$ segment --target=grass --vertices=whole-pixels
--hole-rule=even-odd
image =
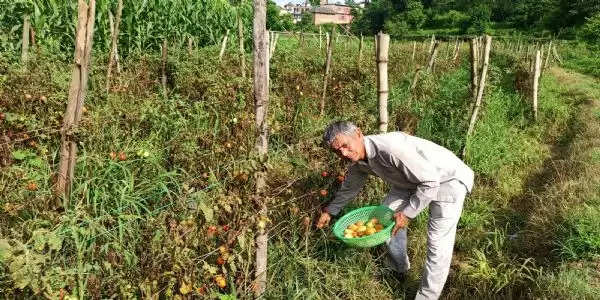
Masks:
[[[271,64],[270,143],[268,164],[262,165],[253,157],[254,127],[251,79],[241,77],[236,53],[228,53],[220,65],[217,46],[200,49],[189,57],[184,50],[174,49],[168,64],[170,96],[164,98],[157,84],[160,62],[158,52],[127,58],[110,94],[105,93],[103,56],[95,58],[79,139],[80,150],[72,196],[65,211],[56,210],[51,192],[51,173],[58,160],[58,133],[31,136],[25,141],[0,149],[0,158],[11,161],[0,172],[0,205],[5,212],[0,218],[0,291],[11,298],[58,297],[61,290],[80,298],[173,296],[185,294],[189,297],[243,297],[250,295],[257,207],[252,197],[256,170],[268,169],[270,220],[268,299],[360,299],[367,295],[384,299],[413,297],[419,285],[426,248],[427,211],[412,221],[409,230],[409,254],[413,265],[405,280],[400,282],[383,263],[383,248],[357,250],[345,247],[327,230],[316,230],[303,222],[315,219],[319,206],[330,200],[338,185],[334,177],[346,166],[317,144],[324,126],[333,119],[352,119],[368,133],[377,132],[377,106],[372,44],[367,43],[360,64],[356,57],[358,42],[339,43],[334,52],[334,64],[325,117],[318,117],[323,59],[316,40],[306,40],[303,46],[296,38],[281,38]],[[447,298],[547,297],[565,295],[571,288],[574,295],[590,296],[596,287],[581,284],[596,275],[588,264],[572,269],[567,264],[594,259],[597,230],[594,224],[600,199],[593,188],[596,144],[592,122],[577,120],[583,100],[598,95],[592,81],[576,79],[569,90],[551,71],[542,76],[538,122],[532,121],[529,101],[513,89],[517,57],[500,49],[493,55],[483,107],[475,132],[467,144],[467,161],[478,174],[475,191],[468,197],[458,229],[454,262],[445,292]],[[390,130],[404,129],[441,144],[458,153],[462,149],[469,113],[469,71],[464,48],[460,65],[440,60],[434,74],[424,74],[417,90],[407,91],[416,66],[427,59],[419,50],[416,62],[411,61],[412,43],[393,43],[390,52]],[[28,72],[7,58],[0,59],[0,102],[7,116],[0,129],[22,139],[24,131],[60,124],[69,80],[70,65],[49,53],[42,52]],[[378,202],[388,189],[380,179],[371,178],[359,196],[346,210]],[[218,289],[212,279],[221,273],[229,280],[227,289]],[[223,244],[229,257],[224,265],[217,265]],[[573,209],[581,197],[590,209]],[[562,159],[573,165],[553,172]],[[111,152],[127,154],[125,160],[110,157]],[[315,195],[320,188],[330,191],[326,198]],[[547,259],[538,253],[542,246],[549,249]],[[37,190],[27,190],[28,182],[36,182]],[[322,178],[322,169],[334,175]],[[139,150],[149,152],[148,157],[138,155]],[[589,166],[574,162],[588,160]],[[449,56],[442,47],[441,57]],[[586,118],[594,116],[590,109]]]

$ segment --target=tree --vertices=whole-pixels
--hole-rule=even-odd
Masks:
[[[474,34],[483,34],[488,31],[490,26],[491,10],[489,6],[485,4],[480,4],[472,8],[470,13],[470,17],[468,21],[463,24],[462,29],[463,33]]]
[[[267,3],[266,13],[267,21],[267,26],[266,24],[268,30],[283,31],[291,30],[294,26],[293,19],[292,15],[287,13],[281,14],[281,10],[274,1],[269,0]]]
[[[600,13],[598,13],[592,17],[586,18],[586,23],[582,27],[578,34],[578,38],[579,38],[591,44],[596,45],[600,45]]]
[[[295,25],[295,30],[300,31],[309,32],[313,32],[318,31],[318,29],[314,24],[314,18],[312,13],[310,12],[304,12],[301,17],[301,20],[297,23]]]
[[[392,36],[400,36],[407,33],[409,29],[420,29],[425,22],[426,18],[423,9],[423,5],[420,1],[416,0],[406,0],[403,11],[396,14],[389,19],[385,21],[384,26],[384,31]]]

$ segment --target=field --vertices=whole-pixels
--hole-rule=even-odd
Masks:
[[[257,225],[265,223],[269,237],[267,299],[382,299],[412,298],[416,292],[425,255],[427,214],[421,214],[409,226],[409,255],[414,265],[405,280],[398,280],[383,262],[384,248],[352,249],[335,239],[330,229],[319,230],[313,226],[320,207],[332,199],[346,166],[319,144],[324,127],[333,120],[353,120],[369,135],[378,132],[377,89],[373,39],[366,39],[360,60],[358,38],[339,36],[335,46],[323,117],[319,113],[325,51],[317,38],[281,35],[270,64],[269,150],[267,163],[259,160],[253,150],[256,137],[252,78],[242,76],[236,44],[231,44],[220,61],[218,41],[190,49],[181,41],[168,49],[166,96],[160,83],[161,57],[157,46],[131,50],[122,60],[122,69],[106,92],[107,51],[94,51],[84,113],[76,135],[79,150],[71,196],[66,207],[58,206],[52,190],[60,145],[60,130],[72,72],[72,61],[56,49],[38,47],[25,64],[10,48],[0,54],[0,250],[0,293],[7,298],[93,298],[198,298],[242,299],[251,298]],[[552,60],[541,76],[537,122],[532,116],[531,100],[517,83],[530,66],[524,51],[515,51],[515,41],[494,39],[481,113],[469,142],[464,143],[472,106],[469,44],[462,42],[458,59],[453,61],[454,42],[441,44],[434,72],[423,72],[414,91],[410,88],[417,66],[427,64],[429,41],[419,41],[413,61],[413,41],[391,41],[389,69],[389,131],[400,130],[431,140],[459,154],[466,147],[466,162],[476,173],[475,189],[467,199],[458,229],[452,268],[444,292],[444,299],[531,298],[594,299],[600,292],[600,196],[598,186],[600,179],[600,93],[597,64],[586,45],[559,44],[563,65]],[[357,199],[343,211],[379,202],[388,191],[382,180],[371,178]],[[267,171],[268,219],[261,219],[254,193],[256,171]],[[246,52],[246,74],[252,74],[251,51]],[[216,276],[222,276],[227,286],[219,288]]]

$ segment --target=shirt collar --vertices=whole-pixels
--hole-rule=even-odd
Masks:
[[[365,147],[366,155],[367,160],[366,161],[367,163],[373,158],[376,156],[376,151],[374,148],[372,140],[368,136],[364,136],[363,142]]]

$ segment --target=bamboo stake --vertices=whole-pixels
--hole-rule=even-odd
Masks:
[[[435,35],[433,34],[432,33],[430,45],[428,52],[428,54],[431,54],[434,46],[435,39]]]
[[[113,66],[118,60],[117,50],[118,48],[118,40],[119,30],[121,19],[123,7],[123,1],[119,0],[117,10],[116,16],[116,20],[113,20],[113,16],[110,10],[108,12],[109,18],[109,22],[111,38],[111,48],[109,56],[109,62],[107,67],[106,86],[106,91],[109,92]]]
[[[434,65],[436,56],[437,56],[439,44],[441,42],[437,41],[434,44],[429,60],[428,65],[427,72],[432,72],[433,70]]]
[[[478,58],[479,56],[478,51],[477,40],[478,39],[474,38],[470,40],[471,56],[471,77],[472,81],[471,84],[472,98],[473,103],[475,102],[477,98],[478,86]]]
[[[458,60],[460,51],[460,48],[461,40],[457,38],[455,47],[453,57],[453,63],[456,64]]]
[[[327,53],[325,69],[323,89],[320,105],[320,116],[323,116],[324,114],[325,101],[327,86],[328,79],[330,72],[332,57],[332,52],[334,47],[335,25],[332,29],[332,33],[330,37],[328,33],[327,35]]]
[[[273,35],[271,46],[270,48],[269,59],[271,59],[273,55],[276,48],[277,43],[279,35],[279,33],[272,33]]]
[[[166,99],[167,97],[167,77],[166,70],[168,54],[167,44],[167,40],[165,39],[163,40],[162,49],[162,54],[161,75],[161,83],[163,91],[163,95]]]
[[[221,62],[225,51],[228,37],[229,31],[229,29],[227,29],[226,33],[223,38],[220,52],[219,57],[219,61]]]
[[[492,40],[491,36],[485,35],[485,46],[483,63],[482,70],[480,77],[480,81],[478,86],[478,90],[477,97],[467,132],[466,139],[465,147],[463,148],[462,157],[464,158],[466,154],[466,146],[468,142],[470,136],[473,130],[481,104],[485,86],[487,73],[489,64],[489,56],[491,48]]]
[[[37,50],[36,41],[36,33],[33,27],[33,26],[30,25],[30,48],[36,48]]]
[[[319,26],[319,49],[322,49],[322,26]]]
[[[77,153],[77,143],[74,134],[82,115],[84,101],[86,94],[93,39],[93,35],[95,18],[95,0],[89,0],[89,5],[83,0],[78,0],[78,20],[76,30],[74,62],[72,77],[69,90],[68,103],[64,116],[61,131],[61,139],[60,158],[54,191],[57,196],[62,196],[65,202],[61,203],[60,198],[57,198],[57,206],[62,206],[66,207],[70,192],[73,179]]]
[[[237,19],[238,27],[238,34],[239,46],[240,64],[241,74],[244,79],[246,76],[245,52],[244,47],[244,41],[243,28],[242,19],[239,15],[239,11],[238,14]],[[268,48],[266,51],[270,58],[269,52],[270,52]]]
[[[378,51],[376,55],[378,86],[379,114],[379,132],[387,132],[388,122],[388,108],[387,110],[389,92],[388,87],[388,55],[390,36],[381,32],[377,35],[378,39]]]
[[[556,49],[555,44],[552,48],[553,53],[554,57],[559,63],[560,64],[562,65],[562,60],[559,55]]]
[[[269,87],[269,65],[268,34],[266,30],[266,0],[254,0],[253,44],[253,54],[254,58],[253,73],[254,96],[257,133],[256,149],[261,162],[266,162],[267,158],[268,144],[268,123]],[[256,250],[254,292],[256,298],[261,298],[266,288],[267,281],[268,235],[264,228],[259,226],[258,233],[256,237]],[[262,170],[256,173],[256,189],[255,194],[260,206],[260,218],[263,220],[267,218],[267,205],[263,195],[267,186],[266,183],[266,172]]]
[[[548,66],[549,59],[551,56],[551,50],[553,46],[552,43],[552,41],[551,40],[548,46],[547,53],[545,57],[545,61],[544,64],[543,69],[546,69]]]
[[[415,89],[417,84],[418,78],[421,72],[422,72],[422,68],[419,66],[418,68],[417,66],[416,72],[415,72],[413,80],[411,85],[410,88],[411,91]]]
[[[537,49],[536,53],[535,62],[535,67],[533,81],[533,94],[532,96],[533,100],[533,104],[534,120],[538,121],[537,120],[538,95],[539,81],[540,76],[541,56],[541,51]]]
[[[358,59],[357,64],[359,70],[360,68],[362,58],[363,46],[363,37],[362,32],[360,36],[359,46]]]
[[[21,49],[22,51],[21,56],[21,60],[24,64],[27,61],[28,57],[29,46],[30,38],[30,17],[28,14],[23,16],[23,22],[22,41],[22,45]]]

